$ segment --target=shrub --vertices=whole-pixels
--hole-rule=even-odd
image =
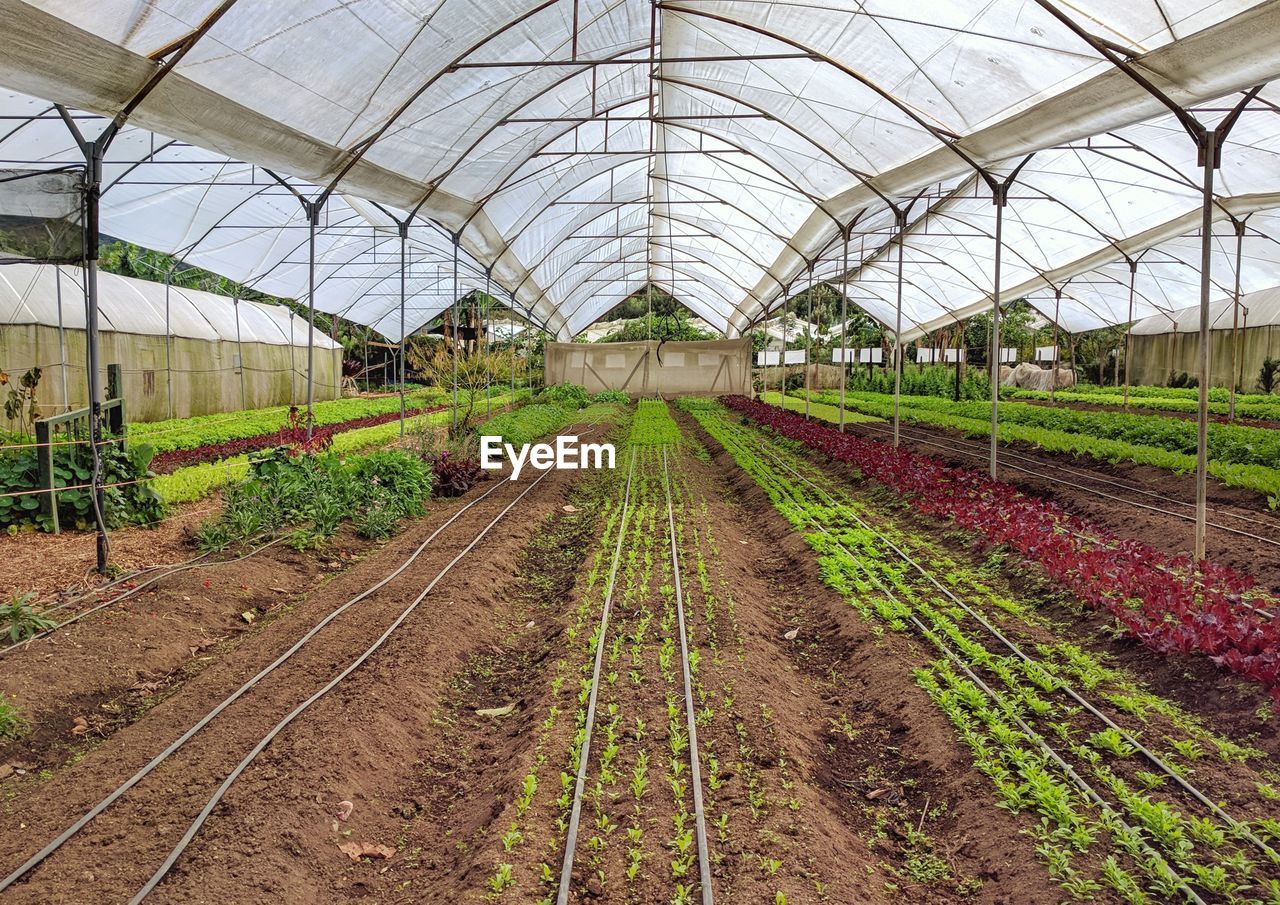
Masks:
[[[537,401],[544,404],[559,406],[566,409],[581,409],[590,403],[590,397],[583,386],[570,384],[548,386],[538,394]]]
[[[1258,383],[1259,387],[1264,394],[1271,394],[1276,386],[1277,378],[1277,374],[1280,373],[1280,359],[1267,357],[1263,362],[1259,374],[1259,379]]]
[[[130,524],[153,524],[164,515],[163,502],[147,481],[153,450],[147,443],[131,444],[126,448],[119,442],[108,442],[101,447],[103,491],[106,523],[112,528]],[[39,493],[20,493],[36,488],[40,482],[36,447],[29,445],[0,452],[0,528],[33,525],[51,531],[52,522],[41,510]],[[91,456],[86,444],[55,446],[53,456],[55,483],[62,489],[58,494],[58,513],[61,527],[87,528],[93,521],[93,499],[88,485],[92,476]]]
[[[613,404],[626,405],[630,403],[630,396],[625,392],[620,390],[608,389],[596,394],[592,397],[592,401],[596,403],[609,403]]]

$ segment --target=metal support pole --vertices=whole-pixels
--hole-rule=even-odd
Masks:
[[[452,257],[452,293],[453,297],[452,310],[453,341],[452,346],[452,371],[453,375],[452,398],[451,436],[456,436],[458,427],[457,413],[458,405],[458,340],[459,336],[458,303],[458,248],[459,238],[456,234],[452,239],[453,252]]]
[[[166,344],[166,371],[168,418],[172,419],[174,415],[173,394],[172,343],[173,339],[171,325],[171,304],[170,300],[172,268],[168,268],[164,274],[165,292],[165,322]]]
[[[248,409],[247,400],[241,326],[238,307],[240,299],[234,295],[232,297],[236,331],[237,353],[236,352],[240,380],[241,398],[241,410]]]
[[[406,377],[405,358],[408,338],[406,334],[406,250],[409,226],[409,221],[407,220],[398,224],[400,242],[399,249],[400,262],[399,273],[399,293],[400,339],[398,354],[399,361],[398,380],[399,404],[400,415],[399,420],[399,435],[402,439],[405,435],[406,404],[405,397],[405,381]]]
[[[995,223],[995,248],[993,274],[993,301],[991,341],[992,345],[990,366],[991,378],[991,409],[989,475],[993,480],[997,478],[998,456],[998,418],[1000,357],[1000,288],[1002,253],[1003,210],[1007,202],[1008,183],[1003,183],[993,189],[993,202],[996,208]]]
[[[109,547],[105,516],[105,501],[101,453],[103,391],[100,371],[98,266],[100,239],[100,202],[103,158],[106,147],[100,138],[86,147],[85,196],[85,286],[86,308],[86,361],[89,396],[89,428],[92,466],[91,479],[93,505],[96,528],[96,565],[99,573],[105,573],[108,567]]]
[[[782,346],[780,356],[781,373],[779,390],[781,398],[779,404],[781,408],[785,409],[786,386],[786,357],[788,337],[788,322],[787,318],[789,298],[784,294],[784,299],[782,323]]]
[[[1210,364],[1209,334],[1210,330],[1209,304],[1211,285],[1214,171],[1219,163],[1220,140],[1217,130],[1207,130],[1200,145],[1201,162],[1203,167],[1199,339],[1199,367],[1196,489],[1196,512],[1194,556],[1197,563],[1205,558],[1207,523],[1207,475],[1208,415]]]
[[[314,338],[315,292],[316,230],[318,218],[323,202],[323,198],[318,202],[303,201],[308,221],[308,325],[306,379],[307,384],[306,401],[306,422],[307,426],[306,439],[309,444],[313,436],[314,420]]]
[[[893,445],[894,449],[900,446],[900,399],[902,368],[902,345],[901,341],[902,317],[903,266],[906,220],[906,211],[895,211],[898,229],[898,247],[896,281],[896,314],[893,355],[894,361]]]
[[[1233,302],[1232,349],[1229,382],[1229,394],[1228,417],[1229,421],[1235,421],[1236,399],[1237,391],[1242,380],[1237,379],[1238,367],[1242,368],[1242,351],[1240,347],[1242,336],[1239,325],[1240,315],[1242,248],[1245,225],[1245,220],[1234,221],[1236,240],[1235,267]]]
[[[841,290],[841,336],[840,367],[841,371],[840,384],[839,429],[842,433],[845,428],[845,415],[847,380],[847,299],[848,245],[850,236],[847,232],[843,238],[842,247]]]
[[[811,383],[810,379],[811,365],[811,353],[814,343],[813,331],[815,327],[820,326],[819,322],[811,321],[810,327],[807,333],[804,368],[805,384],[805,419],[810,420],[810,403]],[[809,269],[808,292],[809,311],[811,318],[815,316],[813,271],[812,264]]]
[[[491,284],[491,270],[486,270],[486,285],[481,322],[484,329],[485,340],[484,353],[486,380],[486,417],[492,417],[492,394],[491,390],[492,378],[492,367],[490,341],[490,329],[492,314],[492,298],[490,294]]]
[[[1056,386],[1059,362],[1059,330],[1060,306],[1062,291],[1061,287],[1055,287],[1055,309],[1053,339],[1053,346],[1051,354],[1051,375],[1049,395],[1051,406],[1055,401]],[[1126,378],[1128,373],[1126,369]]]
[[[64,321],[61,279],[61,268],[59,264],[55,264],[55,280],[60,351],[60,365],[64,411],[70,411],[68,373],[67,350]],[[166,329],[167,327],[167,311],[166,313]]]
[[[1132,329],[1134,318],[1134,302],[1137,259],[1129,261],[1130,273],[1127,323],[1125,339],[1124,395],[1124,406],[1127,411],[1130,403],[1131,370]]]

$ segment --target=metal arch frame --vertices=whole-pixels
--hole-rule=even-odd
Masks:
[[[789,177],[763,158],[741,146],[705,128],[695,126],[685,123],[681,123],[677,125],[669,124],[663,127],[667,129],[675,128],[689,131],[721,141],[741,153],[762,163],[778,176],[782,183],[820,209],[834,222],[838,223],[837,219],[822,208],[824,202],[816,196],[801,187]],[[505,188],[505,184],[499,186],[485,198],[464,224],[463,229],[477,215],[482,211],[485,206]],[[635,157],[629,157],[624,161],[603,171],[606,172],[619,166],[647,157],[652,157],[655,152],[638,152]],[[507,240],[501,251],[495,255],[495,259],[499,258],[509,250],[523,228],[515,236],[509,237],[503,236]],[[569,129],[549,140],[546,144],[550,144],[586,124],[576,124],[573,128]],[[546,208],[552,204],[545,204],[530,218],[530,222],[537,219]],[[631,99],[618,106],[623,106],[635,103],[637,99]],[[564,192],[556,197],[563,197]],[[736,165],[729,161],[728,165]]]
[[[647,205],[647,199],[639,198],[618,201],[603,209],[596,216],[576,224],[571,230],[575,232],[601,218],[617,212],[623,207],[643,205]],[[527,279],[532,277],[534,271],[543,266],[553,255],[562,250],[564,239],[557,243],[548,243],[548,248],[537,261],[529,263]],[[629,237],[635,233],[634,229],[621,234],[604,233],[586,238],[585,241],[591,242],[597,239],[604,240],[602,244],[590,248],[588,253],[596,252],[609,242]],[[562,269],[555,279],[559,279],[566,270]],[[523,286],[523,281],[518,286]]]
[[[655,74],[654,79],[664,84],[674,85],[681,88],[704,92],[747,108],[782,126],[810,144],[838,166],[886,203],[892,205],[892,201],[870,182],[871,176],[849,165],[833,151],[829,149],[791,123],[764,108],[724,91],[684,80],[680,78]],[[760,154],[751,154],[762,162],[769,163]],[[775,165],[768,163],[771,169],[781,172]],[[744,58],[744,62],[750,62],[750,58]]]
[[[573,294],[577,292],[586,281],[594,277],[607,267],[626,262],[623,260],[609,262],[599,265],[564,293],[565,302],[571,301]],[[648,224],[643,225],[620,235],[607,236],[609,240],[630,237],[641,231],[648,229]],[[585,298],[565,315],[566,324],[574,317],[586,302]],[[716,294],[723,300],[729,303],[734,311],[741,314],[741,302],[735,303],[730,299],[717,292]],[[702,258],[691,253],[691,256],[697,257],[706,266],[710,266],[730,281],[731,285],[738,286],[735,282],[712,265],[707,264]],[[648,266],[648,245],[653,241],[651,237],[645,247],[646,257],[646,266]],[[677,220],[674,222],[682,222],[686,225],[697,228],[697,224],[690,224],[684,221]],[[741,253],[741,249],[728,242],[724,243],[728,245]]]

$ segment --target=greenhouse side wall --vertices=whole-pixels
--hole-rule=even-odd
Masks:
[[[649,341],[593,344],[585,343],[547,343],[546,348],[546,384],[580,384],[592,393],[608,390],[620,390],[637,397],[665,394],[750,394],[750,339],[745,339],[684,342],[665,342]]]
[[[1132,336],[1132,360],[1131,382],[1135,385],[1167,385],[1172,377],[1183,373],[1195,376],[1199,371],[1198,353],[1198,335],[1194,333],[1171,333]],[[1242,390],[1246,392],[1255,391],[1264,358],[1280,358],[1280,326],[1269,325],[1244,329],[1241,343],[1243,370]],[[1231,383],[1232,334],[1230,330],[1213,330],[1210,335],[1210,361],[1211,385],[1225,387]]]
[[[172,337],[172,415],[165,336],[104,332],[100,334],[102,364],[121,364],[126,411],[129,421],[151,421],[306,402],[306,347],[249,342],[242,343],[243,369],[237,367],[237,343]],[[85,336],[82,330],[66,329],[66,365],[63,369],[58,328],[38,325],[1,325],[0,330],[0,367],[14,379],[35,365],[43,369],[36,396],[44,416],[87,405],[85,370]],[[341,349],[315,349],[315,400],[320,401],[338,398],[341,382]],[[16,425],[6,422],[0,412],[0,425],[12,430]]]

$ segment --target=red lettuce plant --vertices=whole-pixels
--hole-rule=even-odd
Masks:
[[[1280,703],[1280,621],[1269,618],[1248,602],[1247,596],[1262,596],[1249,578],[1209,561],[1194,563],[1187,556],[1168,557],[1140,542],[1118,537],[1068,513],[1059,506],[971,470],[946,466],[936,459],[849,434],[742,396],[727,396],[720,401],[770,429],[857,469],[907,498],[919,512],[946,519],[1039,563],[1047,576],[1092,607],[1107,611],[1147,646],[1161,652],[1202,653],[1229,670],[1263,684]]]

